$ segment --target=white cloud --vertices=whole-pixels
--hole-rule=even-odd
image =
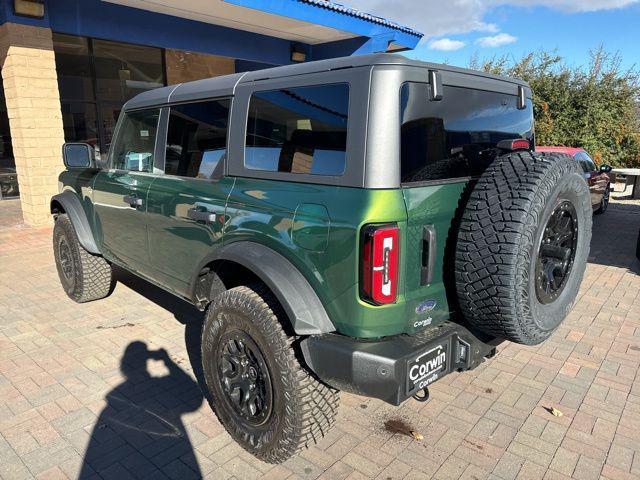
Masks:
[[[517,38],[509,34],[505,33],[500,33],[496,35],[481,37],[476,40],[476,44],[477,44],[483,47],[493,48],[511,44],[517,41]]]
[[[497,28],[494,24],[488,23],[483,20],[484,7],[482,5],[485,0],[451,0],[444,2],[440,0],[423,0],[419,2],[412,0],[341,0],[341,2],[349,6],[414,28],[424,33],[426,37],[431,37],[476,31],[496,32]]]
[[[543,6],[564,12],[579,12],[603,10],[622,8],[634,4],[638,4],[640,0],[451,0],[444,2],[440,0],[423,0],[419,2],[412,0],[338,0],[343,4],[414,28],[424,33],[426,37],[433,37],[465,33],[473,31],[496,33],[498,29],[496,25],[486,20],[487,15],[492,8],[507,5],[526,7]]]
[[[564,11],[575,12],[584,12],[622,8],[639,2],[637,0],[487,0],[487,4],[498,5],[533,6],[544,6]]]
[[[461,41],[448,39],[449,38],[443,38],[431,41],[428,45],[430,49],[442,51],[455,51],[460,49],[464,47],[465,43]]]

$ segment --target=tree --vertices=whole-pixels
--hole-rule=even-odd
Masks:
[[[554,145],[582,147],[591,153],[597,163],[605,163],[615,166],[640,167],[640,76],[635,68],[623,70],[620,55],[609,53],[601,47],[591,52],[587,67],[571,67],[555,52],[542,51],[530,53],[519,59],[504,56],[481,60],[476,56],[472,57],[469,67],[491,73],[524,79],[530,84],[534,93],[534,114],[536,121],[536,136],[538,145]]]

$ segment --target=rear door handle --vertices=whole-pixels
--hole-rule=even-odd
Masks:
[[[206,211],[199,210],[195,208],[190,208],[187,212],[188,218],[198,221],[202,221],[208,223],[214,223],[217,217],[216,214],[205,210]]]
[[[143,200],[134,196],[128,195],[123,196],[123,201],[128,204],[133,208],[144,205],[143,204]]]
[[[435,227],[432,225],[427,225],[423,227],[422,251],[421,276],[420,285],[427,285],[432,284],[433,278],[437,244]]]

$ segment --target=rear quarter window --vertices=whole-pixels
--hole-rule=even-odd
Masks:
[[[250,99],[244,157],[245,168],[252,170],[331,176],[340,176],[345,172],[349,94],[349,84],[333,84],[329,85],[291,88],[259,92],[254,93]]]
[[[422,83],[405,83],[401,89],[401,183],[416,183],[479,176],[498,155],[497,145],[501,140],[523,138],[533,142],[533,117],[531,100],[527,99],[526,109],[517,109],[517,96],[500,93],[449,86],[443,87],[443,99],[439,101],[429,101],[429,85]]]

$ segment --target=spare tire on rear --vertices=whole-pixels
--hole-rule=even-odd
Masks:
[[[578,164],[569,156],[555,153],[539,154],[523,151],[500,156],[484,173],[473,188],[461,219],[456,247],[455,266],[456,291],[462,315],[473,326],[486,333],[518,343],[531,345],[540,343],[549,337],[564,319],[573,305],[584,273],[589,252],[592,224],[592,210],[589,190]]]

